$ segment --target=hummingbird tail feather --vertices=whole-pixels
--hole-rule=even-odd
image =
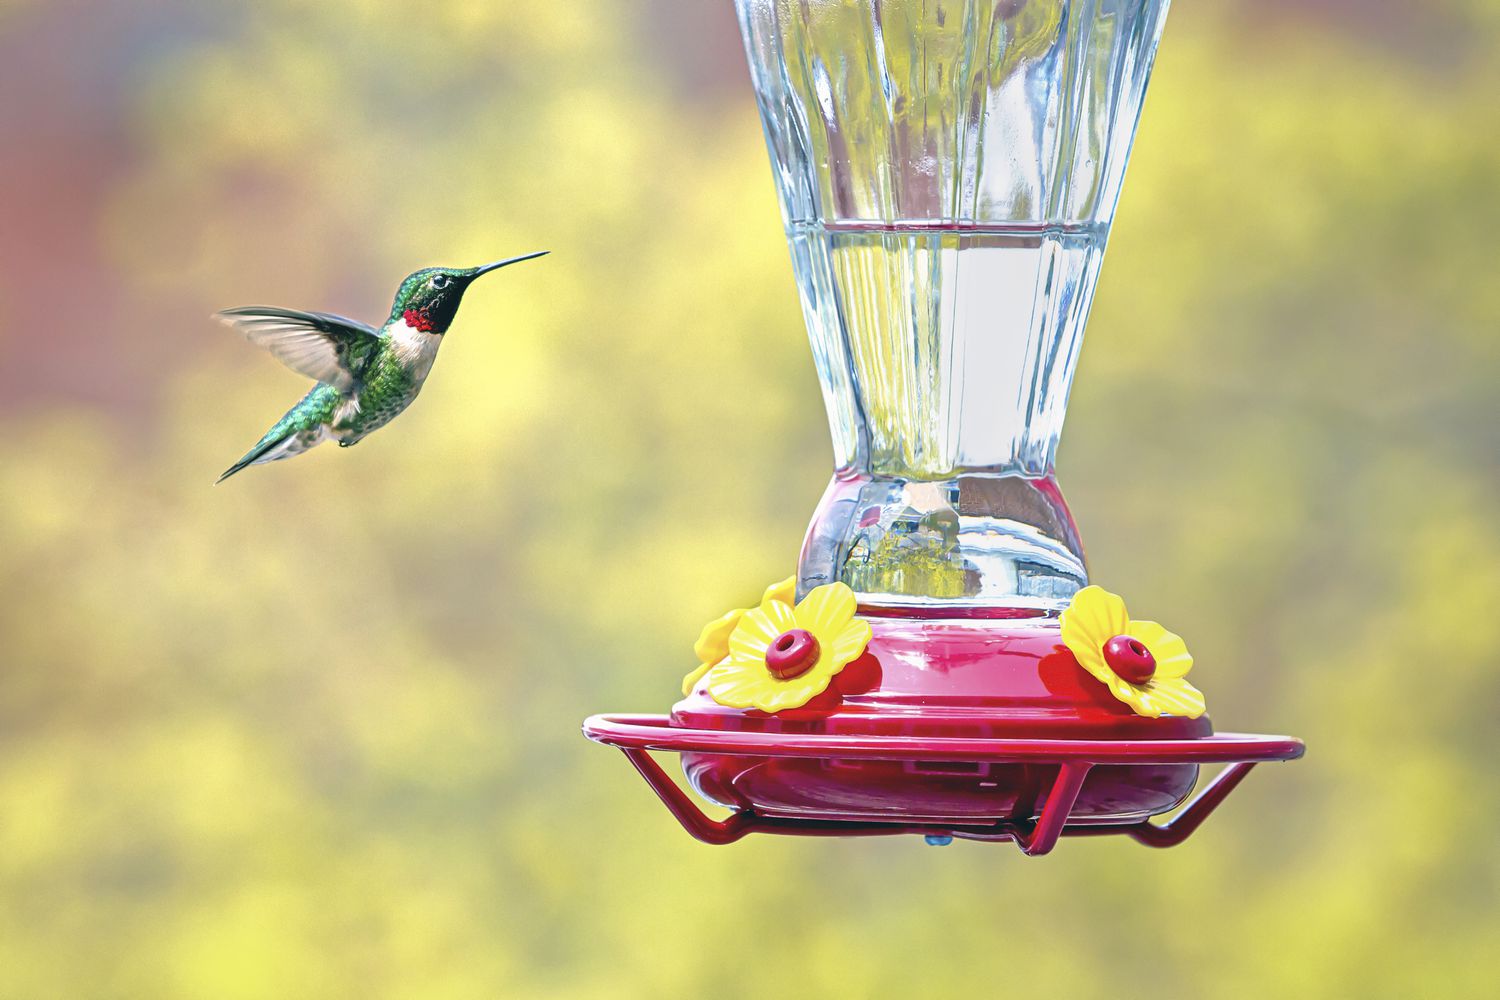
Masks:
[[[333,437],[326,422],[337,400],[337,393],[331,386],[320,384],[276,423],[256,445],[217,479],[216,484],[253,465],[263,464],[293,457]]]
[[[274,460],[265,456],[292,436],[292,432],[288,431],[286,435],[280,438],[270,439],[264,439],[239,460],[221,474],[215,482],[215,486],[237,473],[250,466],[261,462]]]
[[[247,467],[286,459],[301,453],[330,438],[326,430],[319,428],[306,431],[289,430],[283,436],[265,439],[222,474],[216,481],[216,485]]]

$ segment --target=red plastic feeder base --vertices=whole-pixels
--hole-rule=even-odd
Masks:
[[[1138,717],[1081,668],[1061,642],[1056,618],[934,620],[868,615],[873,634],[865,655],[836,676],[833,688],[802,708],[771,714],[719,705],[702,684],[667,716],[594,716],[583,725],[587,737],[622,750],[689,833],[708,843],[730,843],[752,832],[833,836],[913,833],[939,839],[1015,840],[1026,854],[1044,855],[1062,835],[1124,834],[1152,846],[1171,846],[1187,838],[1257,763],[1300,758],[1304,745],[1293,737],[1214,733],[1209,718]],[[656,764],[649,751],[679,752],[689,782],[702,796],[734,811],[727,820],[714,821]],[[1197,782],[1199,764],[1227,765],[1173,820],[1151,822],[1185,802]]]
[[[679,729],[665,716],[593,716],[582,727],[589,738],[621,749],[689,833],[708,844],[729,844],[751,833],[827,836],[904,834],[1016,842],[1027,855],[1047,854],[1060,836],[1126,835],[1148,846],[1169,847],[1186,840],[1258,762],[1290,760],[1302,756],[1303,743],[1290,737],[1227,733],[1184,740],[1085,740],[864,737],[806,735],[790,739],[783,735]],[[765,815],[744,807],[723,821],[708,817],[648,753],[652,750],[765,760],[884,762],[935,762],[978,767],[987,764],[1016,765],[1044,777],[1037,785],[1039,808],[1033,818],[1030,807],[987,822],[953,822],[935,818],[917,821],[790,817]],[[1162,825],[1143,819],[1124,822],[1071,816],[1092,769],[1122,766],[1202,764],[1229,764],[1176,817]]]

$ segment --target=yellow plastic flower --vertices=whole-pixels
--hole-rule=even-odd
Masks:
[[[694,651],[700,665],[683,678],[682,693],[689,696],[698,682],[709,669],[729,655],[729,639],[742,618],[750,609],[738,608],[730,611],[705,625],[694,645]],[[795,590],[795,577],[789,577],[766,588],[761,599],[761,605],[774,601],[790,606],[793,602]]]
[[[856,603],[853,591],[842,582],[817,587],[795,608],[778,600],[767,600],[758,608],[745,613],[729,638],[729,656],[709,671],[707,685],[710,696],[722,705],[740,708],[754,708],[771,713],[803,706],[827,689],[833,679],[846,665],[862,655],[872,635],[868,622],[855,617]]]
[[[1205,697],[1185,679],[1194,662],[1183,639],[1154,621],[1130,620],[1122,598],[1097,586],[1089,586],[1079,591],[1061,617],[1062,640],[1083,668],[1107,686],[1114,697],[1140,715],[1153,718],[1168,715],[1196,718],[1205,713]]]
[[[684,676],[682,684],[682,693],[685,697],[690,695],[700,680],[715,664],[701,662],[699,666]]]

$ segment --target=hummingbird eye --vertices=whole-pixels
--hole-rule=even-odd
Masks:
[[[441,289],[447,287],[449,280],[448,276],[443,274],[436,274],[430,280],[431,286],[436,289]]]

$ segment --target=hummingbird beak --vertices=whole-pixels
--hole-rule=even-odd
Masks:
[[[536,258],[547,254],[550,251],[540,251],[488,264],[475,268],[469,276],[471,281],[477,277],[512,264]]]

